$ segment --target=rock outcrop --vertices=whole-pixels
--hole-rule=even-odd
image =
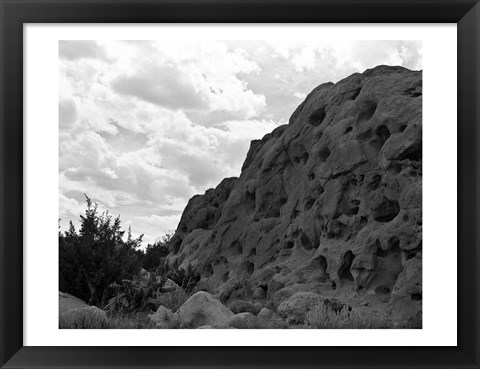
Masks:
[[[226,178],[216,188],[194,197],[188,203],[172,241],[172,250],[167,259],[169,265],[184,268],[190,265],[202,276],[197,288],[215,294],[225,304],[235,300],[253,300],[274,309],[297,292],[312,292],[327,298],[336,298],[350,305],[375,306],[389,311],[402,321],[421,314],[422,277],[422,74],[399,67],[380,66],[358,74],[354,74],[336,83],[325,83],[314,89],[292,115],[288,124],[280,126],[260,140],[252,141],[239,178]]]

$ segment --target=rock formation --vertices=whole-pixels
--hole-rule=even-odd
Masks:
[[[369,307],[382,310],[399,326],[412,319],[421,320],[422,276],[422,74],[399,67],[380,66],[350,76],[336,83],[325,83],[314,89],[292,115],[288,124],[280,126],[260,140],[252,141],[239,178],[225,178],[217,187],[192,198],[187,205],[172,241],[172,250],[166,261],[172,266],[183,268],[191,265],[202,277],[196,289],[211,292],[227,305],[236,300],[249,300],[273,310],[297,292],[313,292],[325,298],[335,298],[352,307]]]

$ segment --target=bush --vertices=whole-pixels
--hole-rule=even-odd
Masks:
[[[194,268],[190,265],[185,269],[170,269],[167,273],[167,277],[174,281],[178,285],[188,294],[191,294],[201,278],[199,274],[195,272]]]
[[[59,289],[86,301],[91,305],[104,306],[111,294],[107,286],[114,282],[120,283],[124,279],[130,278],[140,270],[140,257],[142,253],[139,249],[143,236],[133,240],[129,231],[127,241],[122,240],[125,232],[121,229],[120,217],[114,218],[107,212],[99,214],[96,205],[86,196],[87,208],[84,215],[80,217],[81,228],[78,234],[71,221],[69,230],[63,234],[59,234]]]

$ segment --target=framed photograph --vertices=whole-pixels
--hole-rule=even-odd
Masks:
[[[160,368],[365,368],[479,368],[479,257],[478,216],[479,196],[480,6],[476,0],[382,1],[165,1],[0,1],[1,23],[1,212],[0,367],[5,368],[103,367]]]

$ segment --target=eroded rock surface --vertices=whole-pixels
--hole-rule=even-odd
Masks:
[[[172,241],[172,251],[168,257],[168,263],[184,268],[191,264],[202,277],[197,287],[217,295],[223,303],[239,300],[252,300],[274,309],[297,292],[312,292],[325,297],[334,297],[350,305],[372,306],[391,311],[400,321],[421,315],[422,281],[422,74],[399,67],[380,66],[332,84],[323,84],[314,89],[292,115],[288,124],[279,127],[259,140],[253,140],[239,178],[226,178],[216,188],[194,197],[189,201]]]

